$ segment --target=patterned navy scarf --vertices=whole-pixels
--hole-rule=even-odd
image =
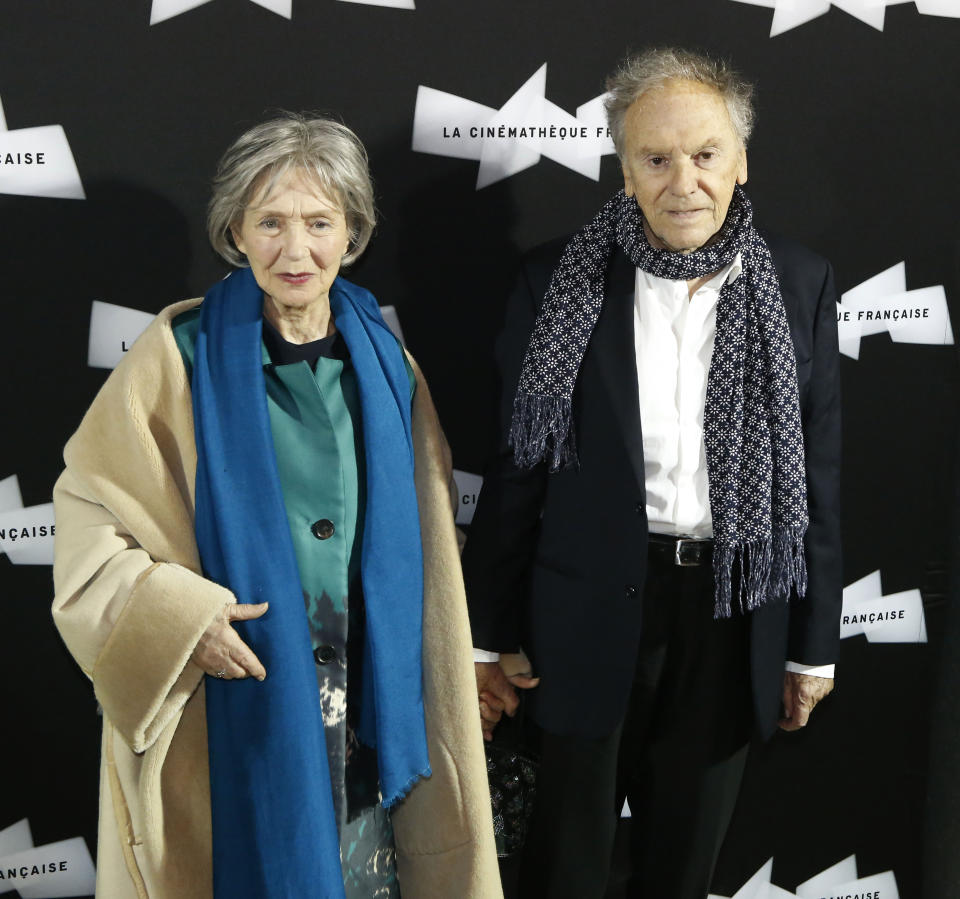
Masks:
[[[742,275],[722,287],[717,303],[715,343],[707,382],[703,429],[714,537],[715,617],[731,617],[734,567],[738,567],[738,604],[741,611],[752,610],[772,598],[805,595],[807,578],[803,541],[808,523],[804,458],[794,351],[778,282],[767,245],[752,225],[752,206],[738,185],[725,221],[714,242],[689,254],[657,250],[648,243],[639,206],[621,190],[604,206],[594,220],[570,240],[554,272],[524,358],[509,437],[518,467],[528,468],[545,461],[553,472],[577,462],[571,400],[581,363],[604,300],[605,276],[615,247],[619,247],[635,266],[656,277],[684,281],[716,273],[741,253]]]

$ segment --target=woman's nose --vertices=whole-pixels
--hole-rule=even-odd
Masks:
[[[287,229],[284,238],[283,247],[284,255],[291,259],[300,259],[307,255],[308,251],[307,244],[307,236],[304,227],[295,223],[291,223]]]

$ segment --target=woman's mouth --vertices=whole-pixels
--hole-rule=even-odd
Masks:
[[[312,277],[312,273],[306,272],[290,273],[292,272],[285,272],[278,275],[280,279],[289,284],[296,285],[305,283]]]

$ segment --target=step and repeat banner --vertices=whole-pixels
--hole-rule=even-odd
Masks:
[[[750,190],[759,223],[808,245],[834,262],[841,299],[837,309],[844,384],[844,600],[836,693],[816,711],[811,728],[755,748],[712,892],[719,898],[914,899],[922,894],[925,796],[930,788],[930,735],[941,660],[960,650],[948,642],[955,527],[958,363],[954,337],[960,306],[960,182],[955,159],[960,141],[960,2],[956,0],[471,0],[0,0],[0,312],[2,427],[0,446],[0,641],[3,771],[0,793],[0,893],[37,899],[93,893],[100,721],[92,690],[61,644],[51,622],[52,486],[61,468],[61,449],[108,373],[160,307],[202,293],[227,271],[205,242],[204,212],[215,161],[235,135],[278,109],[333,112],[360,134],[370,153],[381,220],[370,248],[350,276],[375,293],[430,381],[457,468],[461,524],[468,530],[491,438],[496,404],[492,349],[520,256],[535,245],[581,227],[622,183],[601,108],[605,77],[627,50],[673,42],[727,55],[758,84],[758,124],[750,150]]]

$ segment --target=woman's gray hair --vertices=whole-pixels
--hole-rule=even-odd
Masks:
[[[627,110],[643,94],[672,80],[684,80],[697,82],[713,88],[719,93],[725,102],[734,131],[745,149],[753,128],[756,113],[753,104],[754,86],[733,69],[726,61],[681,48],[669,47],[649,49],[627,57],[616,72],[607,79],[606,87],[609,95],[604,104],[612,137],[619,157],[624,153],[624,121]]]
[[[374,229],[376,217],[367,153],[359,138],[345,125],[329,118],[291,113],[284,114],[245,131],[225,152],[218,165],[207,215],[208,236],[215,251],[234,266],[245,266],[247,260],[234,243],[231,227],[240,224],[245,209],[257,193],[264,191],[268,194],[279,179],[291,169],[304,169],[329,198],[339,203],[346,219],[350,242],[341,264],[349,265],[363,253]]]

